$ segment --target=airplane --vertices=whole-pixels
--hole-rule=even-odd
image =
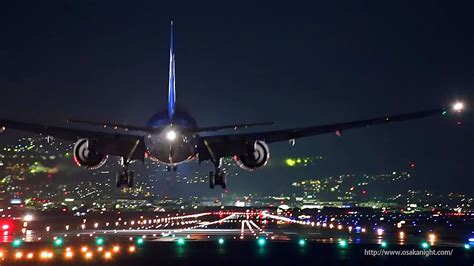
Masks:
[[[209,173],[209,185],[211,189],[217,186],[226,189],[227,183],[225,174],[221,168],[223,158],[233,157],[239,167],[245,170],[252,171],[265,166],[269,160],[270,156],[269,144],[277,142],[288,141],[294,146],[296,139],[306,137],[329,133],[334,133],[339,136],[346,130],[422,118],[454,112],[460,112],[464,107],[463,102],[456,102],[453,106],[408,113],[389,115],[370,119],[297,128],[246,133],[202,136],[199,133],[210,132],[228,129],[236,129],[267,125],[273,123],[245,123],[205,127],[200,127],[190,114],[179,109],[176,104],[175,71],[175,56],[173,34],[173,24],[171,20],[169,60],[168,104],[167,109],[152,116],[146,126],[139,126],[75,119],[68,120],[68,122],[86,124],[90,126],[99,126],[116,130],[112,133],[101,130],[87,130],[76,128],[54,126],[10,120],[0,120],[0,127],[3,131],[7,128],[54,137],[75,142],[73,149],[73,158],[76,165],[90,169],[97,169],[104,165],[109,156],[117,156],[121,158],[120,163],[122,169],[117,173],[115,182],[117,188],[134,186],[134,173],[129,168],[130,163],[137,160],[145,163],[145,158],[166,165],[168,171],[176,171],[178,165],[197,159],[199,163],[210,160],[214,166],[215,171]]]

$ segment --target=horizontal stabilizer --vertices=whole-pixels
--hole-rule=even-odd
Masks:
[[[221,126],[203,127],[199,127],[192,130],[192,131],[197,132],[203,132],[216,131],[220,130],[231,129],[235,130],[239,129],[252,127],[259,126],[273,125],[275,123],[271,122],[263,122],[261,123],[249,123],[241,124],[227,125]]]
[[[104,128],[113,129],[121,129],[126,131],[130,130],[137,131],[149,131],[150,128],[137,126],[120,124],[108,122],[102,122],[85,120],[75,119],[68,119],[67,122],[70,123],[77,123],[90,125],[99,126]]]

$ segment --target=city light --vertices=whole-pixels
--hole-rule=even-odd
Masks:
[[[30,214],[26,214],[23,218],[23,219],[25,222],[29,222],[33,220],[33,216]]]

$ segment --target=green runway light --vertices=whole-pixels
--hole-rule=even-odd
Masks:
[[[185,242],[184,238],[178,238],[177,240],[177,244],[181,246],[185,244]]]
[[[294,159],[290,158],[289,158],[285,160],[286,165],[290,167],[291,167],[295,166],[296,162]]]
[[[103,245],[104,243],[104,238],[100,237],[97,237],[95,241],[96,245]]]
[[[424,249],[429,248],[429,244],[426,242],[422,242],[421,245],[422,248]]]
[[[139,246],[140,245],[144,244],[144,239],[141,237],[137,239],[136,242]]]
[[[16,239],[12,242],[12,246],[14,247],[18,247],[22,245],[22,240],[20,239]]]
[[[58,247],[63,245],[64,242],[62,238],[56,238],[53,242],[54,246]]]
[[[382,248],[386,248],[387,246],[387,242],[384,241],[383,240],[380,244]]]
[[[340,240],[339,242],[339,246],[343,248],[345,248],[347,245],[347,241],[345,240]]]
[[[446,115],[447,113],[447,111],[443,111],[442,114],[442,115]]]
[[[266,244],[266,240],[263,238],[259,238],[258,241],[257,240],[259,246],[264,246]]]
[[[464,248],[468,250],[470,249],[470,245],[468,244],[464,244]]]
[[[218,241],[219,244],[222,245],[223,245],[225,241],[224,240],[223,238],[219,238]]]
[[[306,240],[304,239],[300,239],[298,242],[299,245],[301,246],[305,246],[306,244]]]

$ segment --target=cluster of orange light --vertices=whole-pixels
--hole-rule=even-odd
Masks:
[[[112,259],[114,255],[120,253],[121,249],[120,245],[113,245],[109,250],[105,250],[102,246],[98,247],[95,253],[93,249],[86,246],[82,246],[79,250],[79,252],[85,260],[90,260],[94,258],[95,254],[99,256],[106,260]],[[36,257],[40,260],[44,261],[53,259],[55,256],[54,252],[47,250],[41,250],[37,256],[35,256],[35,252],[27,252],[19,250],[13,251],[13,260],[32,260]],[[73,259],[75,256],[73,249],[71,247],[67,247],[64,252],[63,257],[64,259],[69,260]],[[7,252],[3,250],[0,250],[0,259],[3,260],[10,258],[12,258],[7,256]],[[136,253],[136,248],[133,244],[127,247],[128,253]]]

